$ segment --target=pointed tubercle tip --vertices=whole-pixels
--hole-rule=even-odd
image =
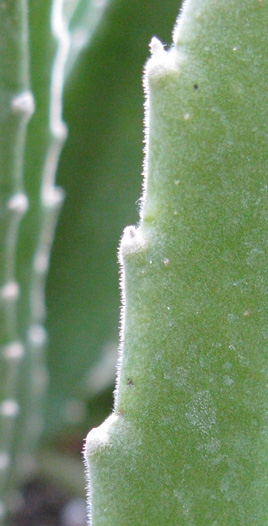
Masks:
[[[7,204],[7,206],[10,211],[14,211],[18,214],[22,215],[28,210],[29,204],[26,194],[22,193],[23,192],[18,192],[13,195],[9,200]]]
[[[149,45],[151,52],[152,56],[157,56],[161,55],[165,51],[162,43],[157,37],[153,37]]]
[[[24,91],[12,99],[11,104],[12,110],[14,114],[23,114],[27,117],[30,118],[33,113],[34,113],[35,109],[35,103],[33,95],[31,91]]]

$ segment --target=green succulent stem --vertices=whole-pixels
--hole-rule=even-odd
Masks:
[[[47,376],[45,352],[47,343],[47,335],[45,327],[45,284],[49,266],[50,252],[59,211],[63,200],[63,191],[55,185],[56,170],[63,145],[68,132],[62,118],[64,85],[67,73],[67,60],[74,46],[73,28],[82,30],[83,37],[72,56],[72,63],[91,34],[107,2],[52,0],[43,3],[32,0],[13,0],[0,2],[0,41],[1,63],[0,88],[0,300],[0,526],[4,524],[10,501],[10,491],[18,480],[32,473],[35,467],[35,452],[44,424],[42,410],[47,383]],[[85,27],[84,14],[90,7],[98,13],[90,27]]]
[[[92,526],[252,526],[264,526],[268,519],[268,444],[267,291],[268,221],[267,142],[268,100],[267,77],[268,3],[257,0],[187,0],[174,30],[172,48],[168,50],[154,37],[151,43],[152,55],[145,68],[146,114],[146,148],[144,189],[139,226],[125,229],[120,246],[122,301],[121,351],[113,414],[98,428],[91,431],[87,439],[86,455],[89,474],[89,499]]]
[[[1,347],[0,364],[0,525],[4,519],[6,512],[6,494],[11,473],[16,424],[20,406],[18,399],[18,381],[25,352],[25,345],[19,332],[18,313],[18,304],[21,288],[21,284],[17,274],[16,253],[18,249],[18,238],[22,219],[28,209],[29,199],[25,189],[23,174],[24,170],[24,156],[27,126],[35,108],[34,98],[30,88],[28,26],[27,4],[26,0],[20,0],[16,2],[2,2],[0,8],[0,50],[7,49],[8,53],[1,53],[0,110],[1,117],[0,132],[0,168],[1,172],[0,185],[0,211],[1,247],[0,270],[0,343]]]

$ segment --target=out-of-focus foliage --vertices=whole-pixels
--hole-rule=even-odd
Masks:
[[[50,250],[58,214],[64,193],[55,184],[57,164],[66,135],[65,125],[62,120],[63,94],[67,60],[70,53],[72,64],[85,40],[90,40],[105,7],[107,1],[91,0],[45,0],[41,3],[34,0],[17,0],[0,3],[1,36],[0,41],[1,67],[0,80],[0,163],[1,167],[0,188],[1,247],[0,280],[0,498],[0,525],[10,507],[9,502],[12,488],[18,480],[28,478],[35,469],[34,453],[44,427],[42,416],[43,400],[47,389],[45,357],[47,339],[45,327],[45,285],[49,263]],[[90,14],[90,24],[85,24]]]

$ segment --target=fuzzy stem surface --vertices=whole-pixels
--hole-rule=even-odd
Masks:
[[[169,51],[154,37],[151,43],[152,55],[145,68],[146,112],[146,148],[144,188],[139,226],[126,228],[120,244],[121,280],[123,302],[120,358],[114,412],[103,424],[88,434],[86,451],[89,474],[89,492],[92,526],[264,526],[268,520],[268,441],[267,294],[268,220],[267,141],[268,97],[267,81],[268,3],[256,0],[187,0],[174,30],[172,47]]]

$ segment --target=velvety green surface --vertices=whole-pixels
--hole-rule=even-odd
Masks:
[[[174,35],[174,47],[166,54],[157,41],[152,44],[153,56],[147,66],[146,82],[149,86],[147,117],[149,128],[146,188],[139,227],[127,229],[121,243],[123,270],[124,318],[122,330],[122,359],[114,414],[100,427],[89,434],[87,448],[91,482],[92,526],[264,526],[268,521],[267,356],[267,258],[268,254],[267,233],[267,140],[268,96],[266,71],[268,6],[266,2],[222,0],[189,0]]]

